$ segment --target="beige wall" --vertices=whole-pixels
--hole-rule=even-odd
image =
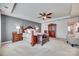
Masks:
[[[42,28],[41,29],[43,33],[44,30],[48,30],[48,24],[52,23],[57,24],[56,35],[57,38],[66,38],[67,36],[67,31],[68,27],[67,29],[68,24],[67,26],[68,22],[74,21],[78,21],[78,17],[74,17],[76,18],[64,19],[58,19],[54,21],[53,22],[53,18],[52,21],[48,22],[42,23]]]

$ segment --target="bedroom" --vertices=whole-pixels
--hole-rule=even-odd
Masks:
[[[29,55],[79,55],[78,52],[79,54],[79,49],[75,47],[72,47],[71,44],[67,44],[66,42],[68,38],[67,39],[68,29],[68,25],[69,27],[71,23],[76,24],[74,23],[78,23],[79,19],[79,4],[69,4],[71,3],[64,4],[66,3],[62,4],[56,3],[57,4],[48,3],[44,4],[44,3],[35,4],[31,3],[27,4],[29,3],[23,4],[25,3],[17,3],[13,4],[15,3],[8,4],[2,3],[1,5],[0,3],[1,16],[0,14],[1,18],[1,39],[2,51],[1,55],[26,55],[26,56]],[[41,40],[42,40],[46,41],[44,45],[42,47],[41,44]],[[28,32],[31,32],[31,34],[25,34]],[[47,14],[51,14],[49,15],[47,17]],[[8,54],[9,50],[11,52]],[[72,40],[68,42],[74,41]],[[42,51],[39,53],[37,52]],[[78,35],[77,33],[76,37]],[[32,39],[32,40],[30,39],[31,37]],[[52,30],[50,29],[53,28]],[[29,40],[26,39],[28,38]],[[38,39],[38,44],[37,42]],[[70,31],[69,33],[71,33]],[[33,35],[34,33],[34,37]],[[27,37],[25,36],[27,35]],[[77,41],[78,43],[78,40]],[[52,50],[53,49],[55,50]]]

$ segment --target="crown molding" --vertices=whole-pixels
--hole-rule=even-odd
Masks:
[[[72,18],[79,17],[79,16],[63,16],[65,17],[61,17],[48,20],[41,22],[44,23],[55,21],[59,21],[68,19]]]

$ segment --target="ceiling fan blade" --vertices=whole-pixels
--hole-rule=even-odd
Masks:
[[[42,16],[38,17],[36,18],[42,18],[40,17]]]
[[[48,13],[47,15],[52,15],[52,13]]]
[[[43,16],[46,16],[46,13],[43,13]]]
[[[42,15],[44,14],[40,13],[41,16],[44,16]]]
[[[49,18],[53,18],[51,17],[46,17]]]
[[[42,16],[45,16],[45,13],[44,12],[39,14]]]

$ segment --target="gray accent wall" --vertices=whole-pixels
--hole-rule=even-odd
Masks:
[[[30,25],[33,27],[38,26],[40,28],[39,31],[41,31],[41,25],[42,24],[38,23],[26,20],[21,19],[8,16],[1,15],[1,36],[2,34],[1,42],[10,41],[12,40],[12,32],[15,32],[16,30],[16,25],[18,25],[26,27]]]

